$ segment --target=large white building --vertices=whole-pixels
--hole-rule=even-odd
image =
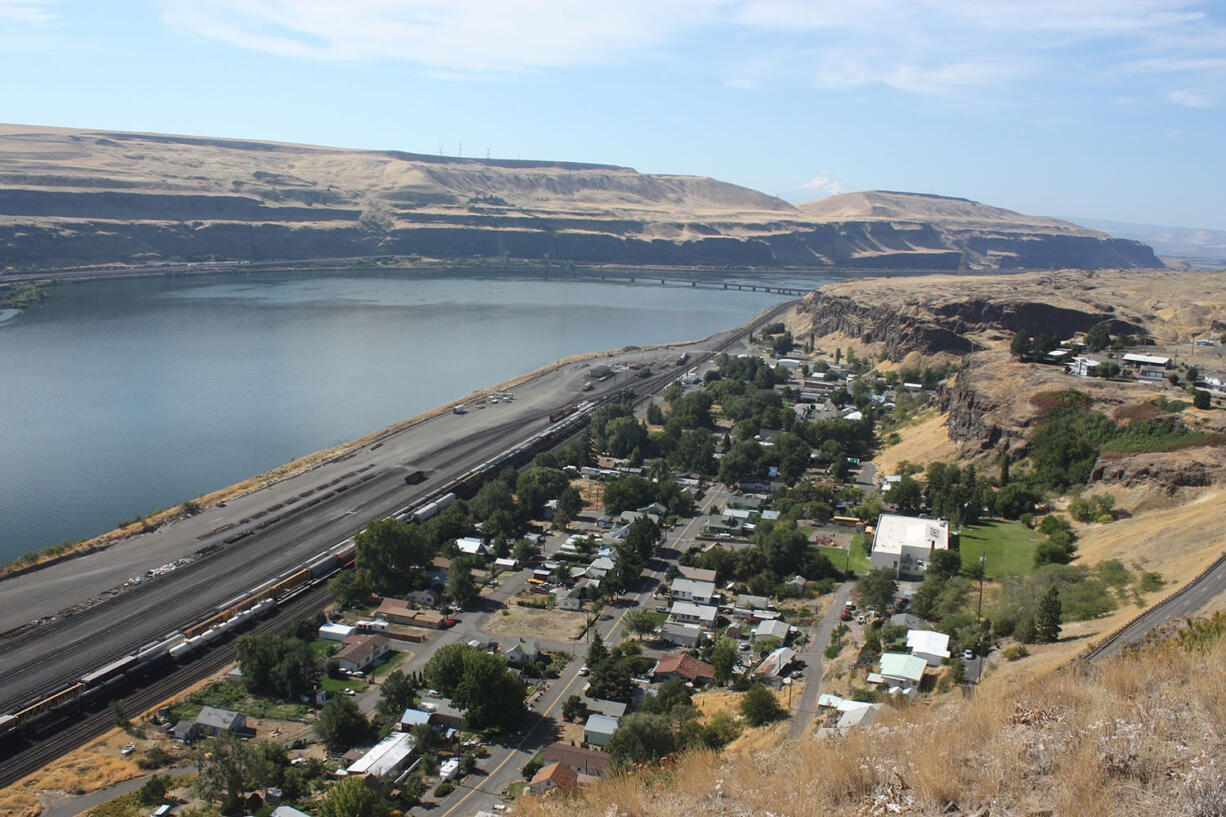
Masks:
[[[909,517],[892,514],[881,514],[875,531],[870,561],[872,568],[894,568],[901,579],[922,579],[934,551],[948,549],[948,522],[944,520]]]

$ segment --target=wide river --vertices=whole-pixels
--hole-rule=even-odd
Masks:
[[[236,482],[311,452],[332,446],[566,356],[587,351],[693,339],[742,323],[785,297],[751,292],[549,280],[527,277],[373,271],[288,273],[99,281],[52,288],[45,303],[0,323],[0,563],[47,545],[102,533],[120,522]],[[814,277],[802,282],[813,287],[832,279]]]

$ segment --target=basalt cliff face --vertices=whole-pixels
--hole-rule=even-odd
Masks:
[[[1149,247],[1052,219],[1028,217],[961,199],[894,193],[847,194],[800,206],[748,189],[709,178],[643,173],[611,165],[439,157],[390,151],[365,151],[252,141],[0,125],[0,264],[9,269],[176,260],[282,260],[407,255],[447,258],[479,256],[618,264],[947,270],[974,269],[1161,267]]]

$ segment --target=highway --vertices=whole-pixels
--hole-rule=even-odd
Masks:
[[[630,350],[590,361],[616,366],[634,360],[658,370],[658,375],[640,381],[624,371],[584,392],[588,365],[567,361],[515,387],[513,403],[471,405],[464,416],[446,412],[386,436],[358,451],[149,533],[135,536],[109,549],[0,581],[0,712],[10,712],[72,682],[79,676],[200,619],[220,605],[290,569],[361,529],[367,522],[428,496],[454,477],[548,426],[547,414],[565,404],[631,387],[658,389],[682,372],[672,364],[683,349],[696,361],[746,333],[740,327],[691,344],[676,344],[657,350]],[[127,580],[176,561],[202,553],[190,563],[132,585]],[[423,485],[405,486],[403,476],[419,468],[431,475]],[[759,320],[769,320],[791,304],[781,304]]]

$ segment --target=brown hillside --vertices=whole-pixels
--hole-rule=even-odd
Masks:
[[[449,157],[243,140],[0,124],[0,247],[10,268],[176,260],[280,260],[398,255],[511,257],[593,263],[777,267],[853,267],[923,269],[1161,266],[1149,247],[1043,219],[1026,218],[977,204],[980,211],[995,213],[986,232],[949,207],[935,207],[932,197],[891,194],[890,215],[832,217],[815,204],[802,209],[763,193],[710,178],[643,173],[615,165]]]

